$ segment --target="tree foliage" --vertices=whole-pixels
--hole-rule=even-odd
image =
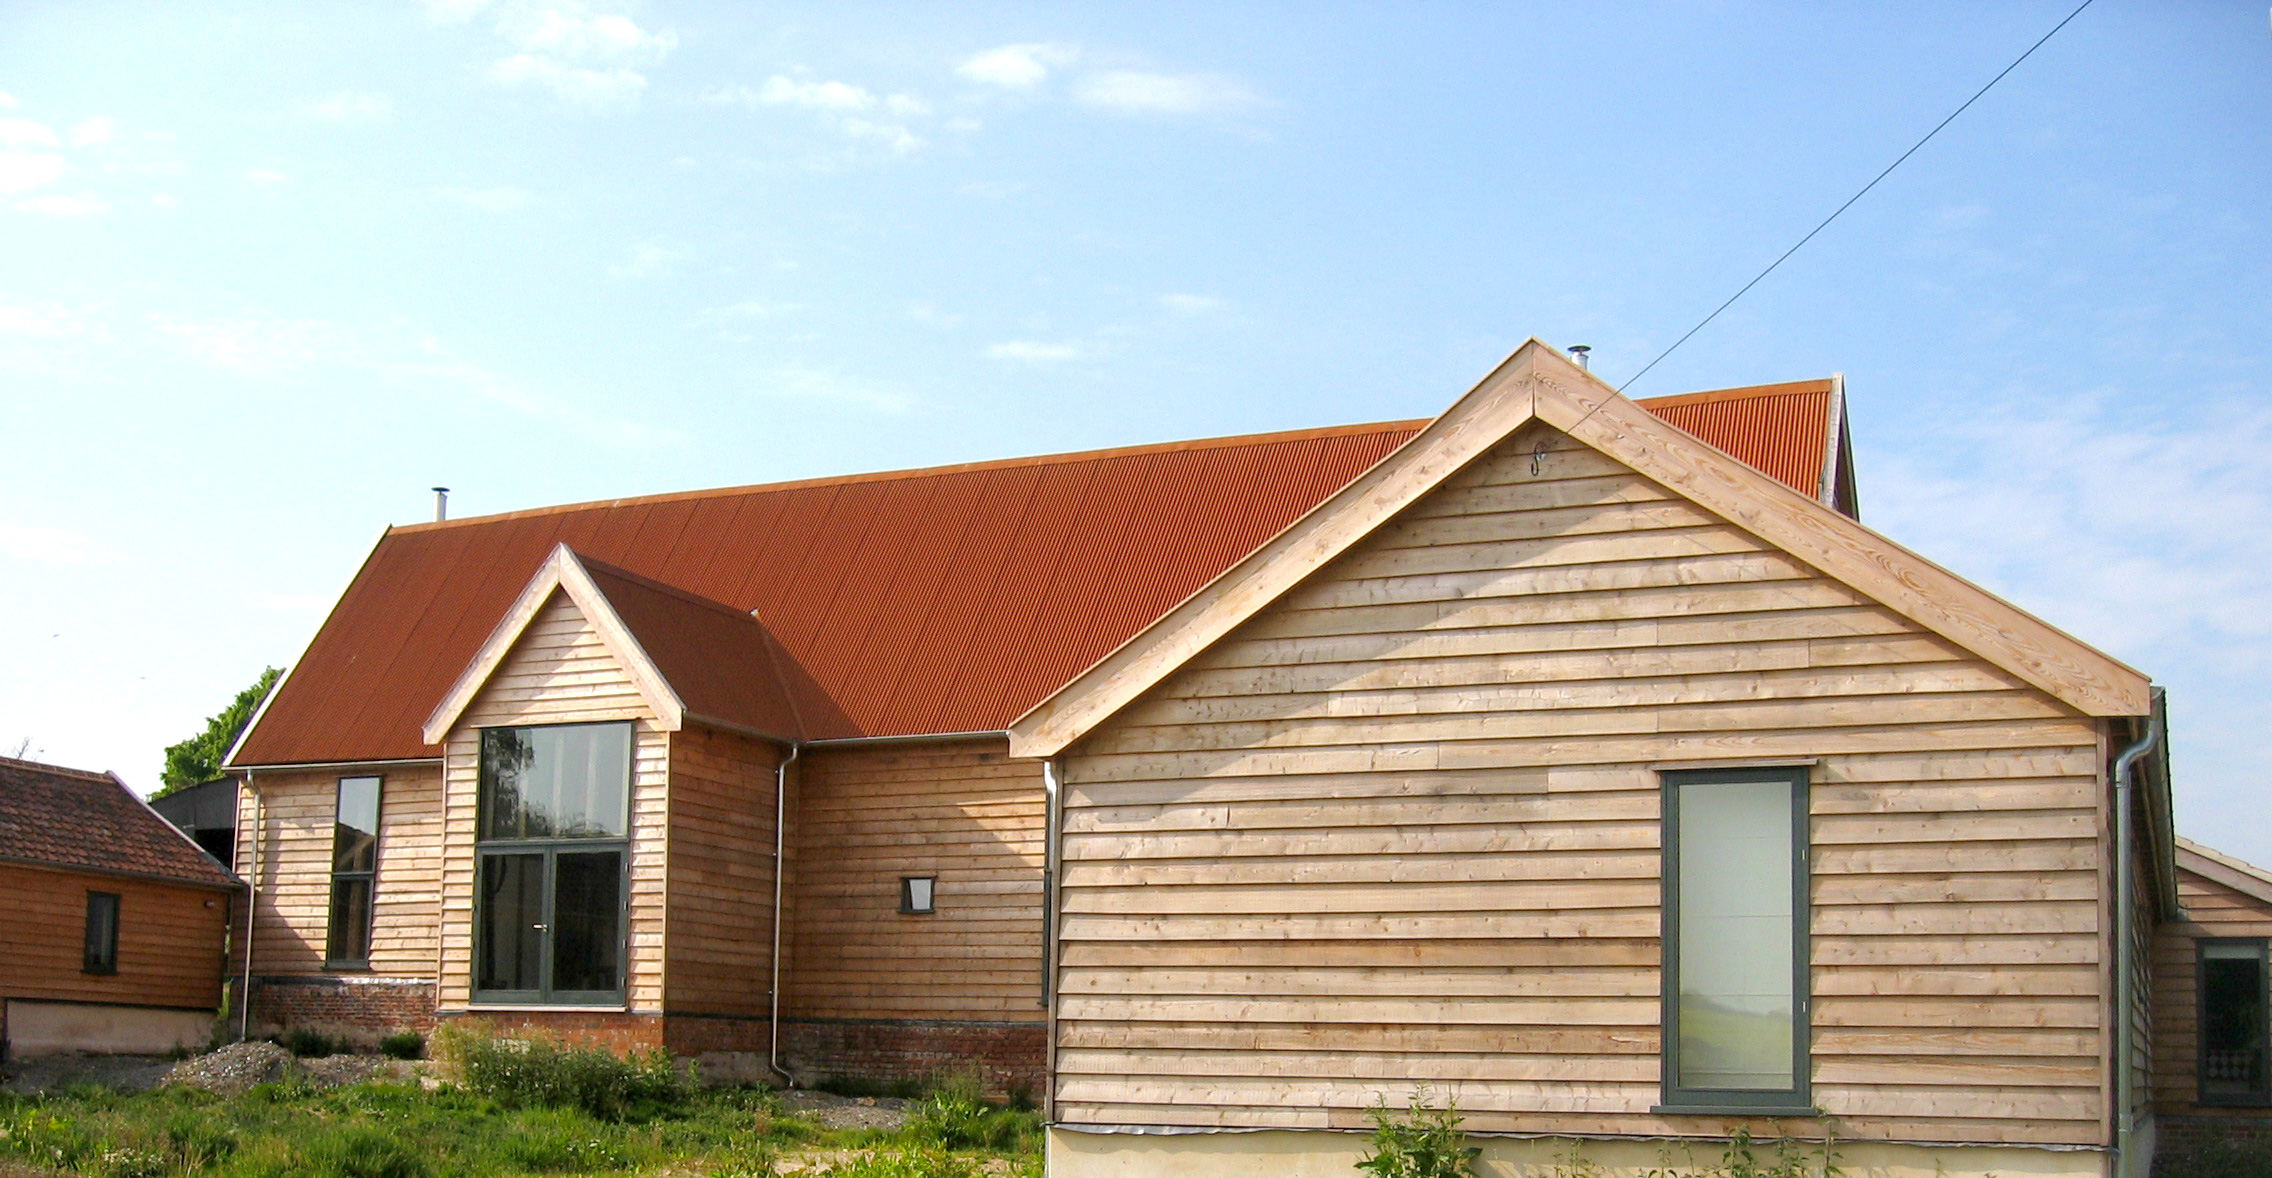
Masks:
[[[228,706],[207,721],[204,731],[166,749],[160,788],[152,797],[160,797],[219,776],[222,761],[280,676],[281,669],[271,667],[264,669],[254,684],[240,692]]]

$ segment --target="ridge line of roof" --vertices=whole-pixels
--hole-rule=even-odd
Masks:
[[[387,534],[419,534],[478,524],[632,505],[645,505],[782,491],[838,487],[975,472],[1014,469],[1242,446],[1251,446],[1393,432],[1400,429],[1418,430],[1433,419],[1422,418],[1152,443],[1138,445],[852,474],[595,500],[444,520],[388,525]]]
[[[752,614],[678,586],[652,578],[589,556],[562,542],[588,572],[596,570],[698,607],[721,613],[751,624],[761,624],[761,620]]]
[[[1817,378],[1805,380],[1753,386],[1742,386],[1649,398],[1635,399],[1634,403],[1646,409],[1677,407],[1728,401],[1762,399],[1770,397],[1827,393],[1832,390],[1833,378]]]
[[[68,775],[95,782],[116,782],[124,788],[124,783],[118,780],[109,770],[86,770],[17,758],[0,756],[0,766],[15,766],[47,773]],[[127,787],[130,794],[132,788]]]

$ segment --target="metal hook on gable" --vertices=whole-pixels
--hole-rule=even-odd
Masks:
[[[1534,478],[1543,473],[1544,460],[1550,448],[1548,441],[1542,438],[1536,444],[1530,456],[1530,473]]]

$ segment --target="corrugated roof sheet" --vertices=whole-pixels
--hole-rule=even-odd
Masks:
[[[0,757],[0,860],[145,876],[202,885],[236,887],[238,881],[174,827],[152,811],[113,775]]]
[[[998,730],[1411,438],[1423,420],[1169,444],[583,504],[389,529],[236,754],[234,764],[267,765],[433,757],[420,726],[556,543],[643,580],[647,591],[699,600],[727,614],[754,613],[775,642],[786,694],[806,739]],[[1817,495],[1827,434],[1827,381],[1640,402],[1676,424],[1809,495]],[[700,650],[684,600],[645,621],[661,646]],[[703,680],[716,700],[751,688]],[[688,661],[680,667],[690,680],[719,673]],[[734,705],[755,714],[772,705],[744,695]],[[1820,389],[1819,407],[1800,393]]]
[[[780,670],[784,658],[762,626],[750,614],[593,560],[581,560],[584,569],[689,713],[707,720],[776,737],[797,738],[803,730],[788,684]],[[814,696],[807,706],[825,706],[825,697]]]

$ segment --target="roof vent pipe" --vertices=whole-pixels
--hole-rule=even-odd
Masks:
[[[441,486],[431,488],[435,495],[434,516],[434,522],[444,522],[447,518],[447,498],[450,488]]]
[[[1573,345],[1567,350],[1572,359],[1581,369],[1590,370],[1589,360],[1590,346],[1584,345]]]

